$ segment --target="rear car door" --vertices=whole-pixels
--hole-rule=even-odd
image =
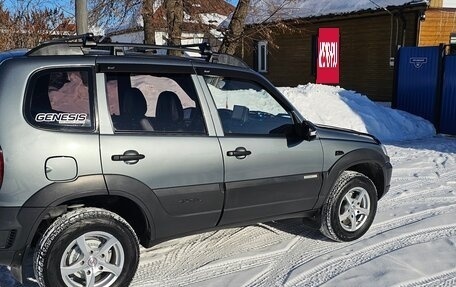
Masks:
[[[279,215],[293,213],[312,209],[318,196],[322,182],[322,165],[323,157],[322,148],[319,140],[307,141],[296,139],[288,135],[295,123],[289,104],[264,80],[258,77],[260,81],[248,73],[237,73],[235,77],[226,72],[207,69],[202,69],[200,80],[204,82],[207,94],[212,94],[214,114],[218,114],[219,120],[218,133],[224,159],[225,171],[226,199],[223,216],[220,223],[227,224],[250,220],[275,217]]]
[[[100,121],[109,124],[100,126],[100,139],[102,164],[109,192],[114,193],[127,186],[129,192],[145,203],[153,214],[157,238],[215,226],[220,218],[223,202],[221,187],[223,180],[223,166],[220,148],[208,110],[206,102],[199,99],[193,69],[189,66],[163,66],[153,62],[149,64],[130,65],[99,63],[101,73],[97,74],[98,85],[104,87],[99,93],[99,105],[106,107],[100,113]],[[141,186],[147,186],[148,195],[144,196]],[[129,182],[133,180],[139,184]]]

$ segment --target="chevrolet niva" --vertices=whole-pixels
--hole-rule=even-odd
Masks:
[[[191,47],[166,47],[97,41],[90,34],[43,43],[30,51],[3,52],[0,58],[0,264],[10,266],[15,277],[22,281],[25,256],[33,253],[33,269],[39,286],[128,286],[138,266],[140,244],[147,248],[165,240],[207,230],[289,218],[303,218],[314,223],[325,236],[337,241],[350,241],[361,237],[371,225],[375,215],[378,201],[389,190],[392,168],[384,148],[374,136],[357,132],[312,124],[304,118],[270,82],[236,58],[227,55],[211,53],[205,44],[198,51]],[[156,52],[162,49],[181,51],[182,58]]]

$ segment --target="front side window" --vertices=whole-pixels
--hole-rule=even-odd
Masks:
[[[27,92],[28,96],[26,116],[31,124],[41,127],[55,129],[70,129],[89,130],[93,129],[93,119],[92,113],[93,107],[92,86],[89,80],[90,70],[83,70],[60,69],[56,70],[42,71],[33,76],[29,83]]]
[[[268,136],[273,135],[284,135],[289,127],[293,124],[291,116],[285,109],[271,94],[258,84],[254,82],[232,78],[213,76],[206,76],[205,79],[216,105],[225,135],[236,134],[243,134]]]
[[[115,131],[120,132],[124,131],[137,132],[174,133],[186,133],[205,134],[206,130],[202,113],[192,79],[190,75],[182,74],[146,74],[124,73],[108,73],[106,76],[106,88],[108,99],[109,108]]]

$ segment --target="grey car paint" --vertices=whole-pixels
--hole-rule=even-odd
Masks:
[[[199,81],[214,119],[215,127],[220,143],[224,158],[225,172],[224,180],[226,188],[226,196],[224,209],[220,224],[232,224],[244,220],[253,220],[277,215],[297,212],[311,209],[314,205],[322,183],[322,171],[323,153],[321,144],[319,140],[309,141],[299,141],[291,143],[285,135],[277,137],[247,136],[237,136],[225,135],[215,103],[203,77],[199,75]],[[244,148],[252,153],[244,158],[228,156],[228,152],[238,148]],[[196,68],[202,75],[224,75],[225,71],[216,69],[204,68]],[[258,83],[272,95],[276,95],[287,108],[292,110],[292,106],[268,85]],[[242,70],[241,75],[246,73]]]
[[[0,113],[2,117],[2,127],[0,131],[0,141],[4,156],[6,169],[3,183],[0,193],[0,206],[20,207],[36,192],[53,182],[47,178],[45,164],[48,159],[58,157],[69,157],[74,158],[77,164],[77,176],[81,176],[101,173],[101,164],[99,154],[99,141],[97,132],[80,133],[45,130],[32,126],[26,121],[23,113],[25,101],[26,86],[31,75],[37,71],[59,67],[94,67],[95,61],[92,57],[65,57],[50,58],[38,58],[34,59],[22,58],[7,60],[0,65]],[[54,169],[53,173],[62,172]]]
[[[111,123],[111,118],[107,108],[106,93],[104,88],[97,89],[99,101],[99,116],[105,123],[100,128],[100,148],[104,174],[128,176],[147,185],[157,198],[164,213],[160,216],[164,225],[156,226],[157,237],[169,236],[170,230],[164,226],[174,225],[191,220],[193,224],[181,228],[173,232],[185,232],[196,228],[200,229],[214,227],[218,222],[222,209],[224,197],[221,187],[223,180],[223,160],[218,140],[214,131],[213,123],[208,110],[207,104],[205,100],[200,101],[202,111],[205,116],[205,123],[208,131],[206,135],[201,135],[142,133],[114,133],[113,127]],[[111,160],[113,155],[121,155],[127,151],[135,151],[145,156],[135,164],[128,164],[124,162]],[[97,74],[97,87],[104,87],[105,81],[103,74]],[[107,180],[109,190],[119,189]],[[133,65],[129,68],[130,73],[138,71],[137,66]],[[154,196],[145,205],[150,206],[154,205]],[[195,85],[198,89],[199,84],[195,81]],[[163,69],[162,74],[167,72]]]

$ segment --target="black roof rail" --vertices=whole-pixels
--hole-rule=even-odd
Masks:
[[[142,53],[146,55],[157,55],[159,50],[170,50],[179,51],[187,57],[200,59],[209,62],[217,63],[248,68],[248,65],[238,58],[234,56],[223,54],[213,53],[209,44],[205,42],[198,44],[194,44],[175,46],[152,45],[136,43],[127,43],[111,42],[111,38],[105,37],[95,36],[91,33],[56,39],[44,42],[27,52],[25,56],[72,55],[101,54],[108,54],[117,56],[121,56],[127,53],[135,54]],[[188,53],[198,53],[200,57],[188,55]]]

